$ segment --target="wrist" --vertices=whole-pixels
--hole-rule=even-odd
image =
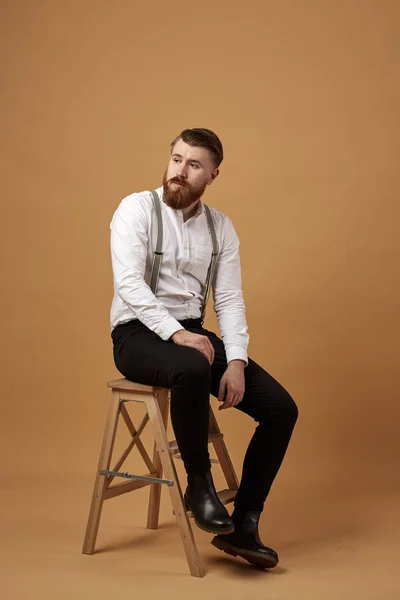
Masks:
[[[240,359],[233,359],[228,363],[228,367],[240,368],[243,371],[246,366],[246,362]]]
[[[170,339],[174,342],[179,339],[183,335],[186,330],[184,329],[179,329],[171,335]]]

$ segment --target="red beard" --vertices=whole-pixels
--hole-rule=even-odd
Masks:
[[[167,181],[167,172],[165,172],[163,179],[163,186],[164,192],[163,199],[166,204],[175,210],[182,210],[188,207],[200,198],[204,190],[194,193],[190,186],[186,181],[179,179],[179,177],[174,177]],[[171,184],[177,182],[181,184],[172,188]]]

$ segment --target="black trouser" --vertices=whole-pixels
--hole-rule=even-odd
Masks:
[[[215,350],[214,362],[211,366],[202,353],[192,348],[177,345],[170,341],[163,340],[139,321],[135,320],[117,326],[112,332],[114,347],[114,358],[117,369],[127,378],[138,383],[163,387],[171,389],[171,419],[179,450],[188,474],[202,472],[210,468],[210,460],[208,451],[209,395],[218,396],[220,381],[227,367],[226,355],[223,343],[216,334],[203,328],[199,318],[180,322],[188,331],[208,336]],[[245,370],[245,393],[243,399],[236,407],[259,422],[245,455],[240,486],[234,506],[241,510],[262,510],[271,486],[283,460],[298,414],[296,404],[285,389],[261,367],[249,358],[249,363]]]

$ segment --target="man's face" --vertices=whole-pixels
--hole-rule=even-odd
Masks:
[[[218,169],[214,166],[211,153],[206,148],[191,146],[179,139],[173,149],[167,170],[164,175],[163,181],[164,191],[164,200],[169,206],[175,210],[181,210],[188,207],[200,198],[203,194],[207,185],[212,183],[218,174]]]

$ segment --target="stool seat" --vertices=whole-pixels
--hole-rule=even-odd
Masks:
[[[125,390],[141,392],[148,393],[152,393],[156,390],[165,389],[165,388],[156,387],[137,383],[129,380],[125,378],[120,378],[120,379],[108,381],[107,384],[108,387],[117,390]]]
[[[204,573],[189,519],[193,514],[186,508],[174,460],[181,458],[176,440],[168,441],[167,431],[170,397],[170,389],[137,383],[124,378],[107,381],[107,385],[111,390],[111,401],[104,433],[82,553],[87,554],[94,553],[102,509],[104,501],[147,486],[150,488],[147,523],[147,529],[157,529],[158,525],[162,484],[166,483],[191,574],[196,577],[203,577]],[[211,459],[212,464],[217,462],[222,469],[228,488],[217,492],[223,505],[233,501],[238,489],[238,480],[221,432],[210,404],[209,413],[209,434],[208,441],[214,448],[218,459]],[[119,417],[124,421],[131,436],[129,444],[110,469]],[[147,468],[146,472],[139,475],[120,470],[134,447],[138,450]],[[132,402],[145,406],[146,412],[139,426],[135,427],[127,408]],[[151,428],[154,438],[152,459],[149,455],[140,437],[148,422]],[[123,482],[115,483],[115,479],[122,479]]]

